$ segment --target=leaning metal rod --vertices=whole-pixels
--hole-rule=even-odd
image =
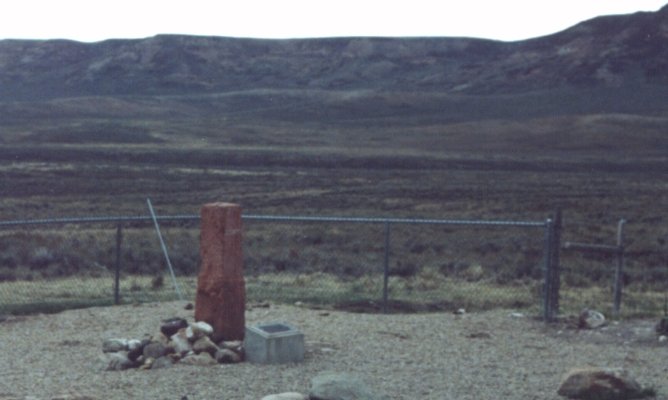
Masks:
[[[177,294],[180,301],[184,299],[177,283],[171,262],[168,253],[166,246],[163,239],[157,219],[152,206],[151,202],[149,198],[147,198],[147,204],[152,217],[159,240],[170,272],[172,281]]]

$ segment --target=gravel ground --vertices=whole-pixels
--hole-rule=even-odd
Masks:
[[[284,365],[254,365],[247,363],[201,367],[178,364],[169,369],[149,370],[105,371],[106,359],[100,348],[103,339],[113,337],[140,338],[157,332],[162,319],[179,316],[193,320],[193,311],[184,310],[184,302],[173,302],[65,311],[58,314],[8,318],[0,323],[0,399],[48,399],[68,393],[99,399],[207,399],[260,399],[267,394],[293,391],[308,393],[311,378],[323,371],[350,372],[390,399],[476,399],[560,399],[556,392],[564,373],[572,367],[595,366],[625,367],[645,386],[655,387],[663,399],[668,392],[668,345],[657,341],[651,329],[651,321],[631,321],[594,332],[573,330],[565,324],[546,325],[531,318],[512,317],[509,309],[459,315],[444,313],[401,315],[360,314],[274,305],[267,308],[250,308],[246,314],[247,323],[287,322],[297,326],[305,335],[307,357],[303,363]]]

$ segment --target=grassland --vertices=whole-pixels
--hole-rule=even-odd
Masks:
[[[629,292],[648,293],[645,297],[626,296],[632,314],[660,312],[668,278],[668,229],[665,221],[667,168],[664,113],[626,114],[613,113],[515,116],[472,114],[471,108],[457,119],[453,110],[441,114],[442,106],[455,107],[464,103],[458,100],[403,97],[386,93],[382,95],[333,93],[307,96],[271,93],[247,94],[242,107],[240,97],[172,98],[101,98],[56,100],[36,106],[22,103],[4,104],[1,124],[0,183],[2,190],[2,220],[101,215],[147,215],[145,200],[149,196],[159,214],[196,214],[203,203],[222,200],[241,204],[246,214],[361,216],[545,221],[558,207],[564,212],[563,240],[613,244],[617,220],[626,218],[626,282]],[[392,230],[391,293],[396,301],[416,300],[428,295],[431,304],[451,308],[464,303],[474,308],[514,304],[522,307],[539,305],[543,233],[540,229],[480,229],[456,227],[401,227]],[[246,264],[249,280],[284,275],[309,282],[301,285],[279,284],[290,289],[289,301],[308,297],[300,287],[317,294],[318,286],[338,282],[330,293],[334,303],[361,291],[359,282],[373,281],[369,297],[378,298],[383,259],[382,226],[247,223]],[[42,226],[5,228],[0,233],[0,274],[4,287],[74,277],[95,280],[107,276],[115,261],[115,225],[93,226]],[[574,310],[587,306],[610,307],[613,262],[608,255],[562,252],[565,309]],[[154,233],[144,224],[128,224],[124,231],[122,262],[124,278],[138,280],[140,288],[165,270]],[[197,273],[197,224],[165,225],[166,238],[179,277],[190,280]],[[410,108],[421,102],[432,104],[418,112]],[[466,297],[456,290],[471,287]],[[515,293],[513,301],[500,292]]]

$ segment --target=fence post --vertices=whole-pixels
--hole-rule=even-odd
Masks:
[[[550,265],[551,270],[550,283],[550,299],[551,317],[553,318],[558,315],[559,311],[560,279],[560,255],[561,243],[562,221],[562,209],[557,209],[554,214],[553,228],[551,250],[552,253]]]
[[[613,311],[615,317],[619,317],[621,304],[622,290],[623,288],[622,275],[624,263],[624,240],[623,229],[626,221],[624,219],[620,219],[618,224],[616,244],[617,248],[616,255],[616,264],[614,288]]]
[[[383,306],[382,304],[383,313],[388,313],[388,294],[389,272],[389,266],[390,244],[390,223],[386,221],[384,225],[385,226],[384,233],[384,248],[383,283]]]
[[[120,222],[117,224],[116,239],[116,254],[115,265],[114,288],[114,304],[119,306],[120,302],[120,279],[121,257],[122,231],[122,225]]]
[[[545,322],[552,322],[552,317],[551,300],[552,284],[551,280],[552,274],[551,270],[552,258],[552,251],[551,247],[553,243],[553,221],[548,218],[545,223],[545,234],[544,257],[545,262],[544,271],[543,300],[543,318]]]

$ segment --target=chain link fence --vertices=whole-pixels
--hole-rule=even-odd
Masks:
[[[546,276],[549,222],[436,220],[412,219],[312,217],[244,215],[244,258],[248,303],[282,302],[331,307],[345,310],[399,312],[438,310],[480,310],[503,307],[546,316],[543,289]],[[158,216],[163,238],[175,275],[173,281],[150,217],[104,217],[19,221],[0,221],[0,314],[55,311],[75,307],[172,300],[194,301],[199,265],[199,215]]]
[[[658,317],[668,315],[668,252],[659,250],[656,244],[634,240],[636,231],[643,228],[631,224],[632,235],[627,235],[627,221],[620,219],[615,229],[596,229],[592,234],[564,243],[560,257],[561,292],[560,307],[561,314],[571,314],[578,313],[585,308],[595,309],[613,317],[645,317],[649,316]],[[574,227],[573,230],[586,231]]]

